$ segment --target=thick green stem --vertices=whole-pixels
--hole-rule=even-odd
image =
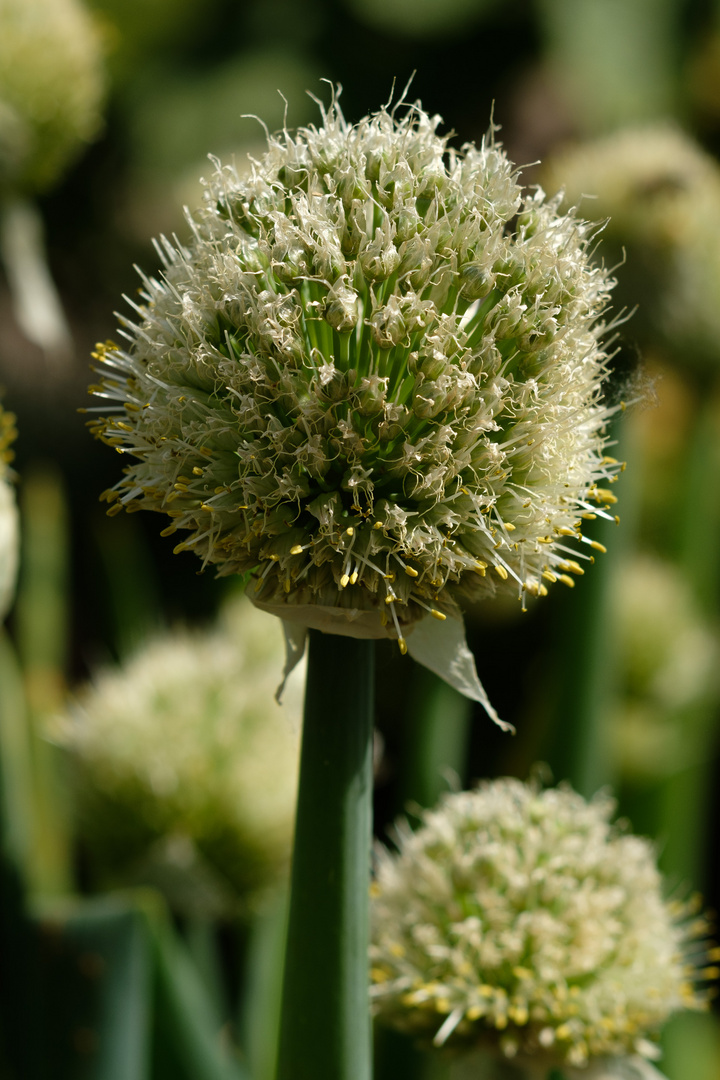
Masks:
[[[310,631],[309,655],[287,945],[286,951],[277,1080],[371,1080],[371,1034],[368,1001],[368,917],[372,796],[373,642]]]

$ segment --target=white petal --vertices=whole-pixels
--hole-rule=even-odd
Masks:
[[[67,360],[72,352],[72,340],[60,299],[49,271],[44,246],[42,221],[34,205],[24,200],[15,199],[5,203],[0,220],[0,245],[17,321],[25,336],[55,360]]]
[[[282,675],[282,680],[275,694],[276,700],[279,704],[289,676],[303,658],[307,636],[307,627],[296,623],[281,619],[285,642],[286,657]]]
[[[465,696],[480,703],[492,720],[505,730],[515,731],[512,725],[500,719],[490,702],[477,674],[474,657],[467,644],[462,620],[451,617],[442,622],[431,617],[427,617],[408,630],[406,641],[409,654],[418,662],[433,672]]]
[[[19,533],[18,511],[13,490],[7,481],[0,479],[0,619],[4,618],[11,605],[14,594],[18,563]]]

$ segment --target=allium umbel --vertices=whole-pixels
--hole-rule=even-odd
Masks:
[[[297,743],[302,700],[302,680],[291,683],[282,709],[271,698],[283,649],[277,623],[242,599],[225,605],[218,625],[202,632],[176,629],[146,640],[122,667],[101,669],[91,684],[83,688],[65,713],[49,724],[48,735],[72,754],[80,831],[99,868],[116,883],[124,880],[166,842],[178,837],[195,846],[211,867],[241,895],[263,887],[277,878],[287,859],[291,845],[297,781]]]
[[[42,191],[52,185],[84,145],[96,136],[101,123],[101,107],[105,86],[102,62],[101,34],[92,16],[78,0],[0,0],[0,194]]]
[[[480,1047],[537,1067],[602,1065],[601,1075],[615,1075],[613,1062],[637,1055],[639,1059],[658,1056],[651,1038],[674,1011],[704,1007],[706,996],[693,982],[717,975],[717,968],[700,969],[697,962],[717,955],[701,941],[709,929],[703,919],[693,918],[693,904],[664,900],[652,845],[611,825],[614,801],[601,796],[588,803],[568,788],[542,790],[510,778],[482,783],[476,790],[446,795],[436,810],[425,812],[417,833],[402,824],[397,828],[398,855],[379,848],[373,905],[372,992],[377,1014],[386,1023],[432,1041],[437,1046]]]
[[[192,549],[222,575],[251,572],[250,597],[287,620],[355,636],[396,638],[413,653],[412,627],[459,614],[458,606],[510,589],[521,599],[546,592],[546,584],[582,571],[576,545],[599,546],[581,536],[581,519],[606,514],[617,463],[604,455],[608,409],[601,398],[606,359],[600,340],[611,281],[588,257],[591,229],[538,191],[524,195],[515,169],[493,139],[455,151],[435,132],[440,120],[410,106],[401,117],[384,109],[351,127],[333,102],[320,125],[268,137],[268,152],[244,174],[221,164],[208,182],[204,209],[187,217],[193,234],[187,245],[160,240],[163,275],[144,279],[137,324],[121,318],[127,349],[108,343],[97,348],[103,382],[92,391],[109,402],[91,424],[97,436],[136,459],[107,497],[111,510],[151,508],[172,518],[166,533],[189,532],[175,550]]]

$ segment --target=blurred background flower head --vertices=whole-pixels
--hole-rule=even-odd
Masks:
[[[51,186],[90,140],[96,136],[102,124],[102,108],[106,87],[103,59],[102,35],[92,15],[78,0],[1,0],[0,13],[0,191],[36,193]]]
[[[53,718],[48,734],[68,752],[80,836],[87,846],[91,876],[101,885],[148,881],[163,889],[175,908],[217,914],[252,902],[252,894],[278,881],[287,866],[293,828],[302,686],[300,670],[289,680],[282,707],[274,699],[283,657],[282,635],[277,622],[240,597],[227,602],[217,625],[205,631],[177,629],[145,642],[122,667],[100,669],[90,684],[78,691],[66,714]]]
[[[602,257],[614,264],[619,286],[618,301],[636,309],[632,323],[632,334],[642,335],[645,345],[663,348],[677,363],[691,369],[718,368],[720,328],[717,299],[720,288],[720,257],[716,240],[720,225],[720,168],[714,158],[678,126],[667,122],[622,129],[602,138],[573,146],[559,153],[547,167],[544,174],[551,191],[563,188],[567,204],[581,207],[583,212],[608,221],[603,234]]]

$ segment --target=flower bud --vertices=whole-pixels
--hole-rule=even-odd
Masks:
[[[358,297],[356,292],[349,286],[346,277],[338,280],[328,292],[323,309],[323,316],[338,333],[347,333],[356,327],[358,316]]]

